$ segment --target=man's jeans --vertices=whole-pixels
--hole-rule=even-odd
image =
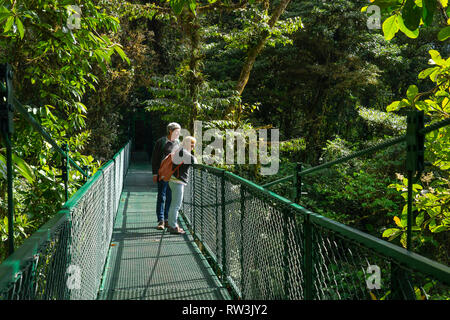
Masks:
[[[172,196],[171,191],[168,185],[168,182],[161,180],[162,181],[158,181],[158,193],[157,200],[156,211],[158,222],[163,221],[168,221],[168,214],[171,202],[171,200]]]

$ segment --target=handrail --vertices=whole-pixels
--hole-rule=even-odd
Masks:
[[[359,151],[351,154],[347,156],[313,167],[297,173],[299,177],[305,175],[318,171],[325,169],[337,164],[343,163],[350,160],[369,153],[375,152],[384,148],[406,141],[406,135],[390,139],[376,145]],[[294,176],[293,174],[287,176],[265,184],[261,187],[267,188],[280,183],[291,180]]]
[[[113,179],[119,175],[125,176],[128,168],[131,140],[117,152],[117,153],[88,179],[86,183],[73,194],[69,200],[62,205],[61,209],[42,226],[37,230],[18,248],[0,264],[0,301],[2,296],[8,299],[33,299],[38,289],[45,295],[50,289],[39,287],[45,277],[49,279],[45,286],[50,288],[57,287],[61,290],[57,298],[62,299],[70,298],[70,293],[62,292],[67,289],[66,281],[70,277],[67,268],[72,262],[69,262],[77,252],[81,256],[88,255],[84,250],[89,247],[96,247],[98,238],[105,238],[105,243],[109,244],[110,240],[107,236],[108,232],[112,234],[111,224],[108,230],[105,225],[102,232],[91,232],[96,228],[83,234],[83,238],[73,236],[79,234],[83,228],[93,227],[84,222],[84,214],[76,213],[77,207],[83,206],[83,201],[95,188],[97,183],[106,183],[106,177]],[[101,193],[97,195],[100,199],[105,196],[100,202],[104,210],[94,210],[85,215],[91,217],[97,215],[105,220],[108,215],[115,217],[119,203],[123,184],[123,178],[112,186],[106,185],[100,189]],[[51,242],[57,241],[61,238],[68,242],[62,245],[56,244],[59,248],[67,253],[63,256],[46,256],[46,248],[51,246]],[[100,252],[90,252],[93,256],[101,262],[106,259],[105,248],[99,248]],[[48,270],[41,274],[36,272],[37,265],[47,263],[55,270]],[[91,272],[99,272],[103,268],[94,268]],[[58,279],[50,278],[57,273]],[[84,297],[82,292],[78,292],[76,296],[80,295]],[[63,263],[59,260],[68,259]],[[91,196],[87,198],[93,200]],[[11,293],[12,297],[8,297]]]
[[[369,153],[375,152],[393,145],[407,141],[406,140],[406,135],[390,139],[376,145],[353,153],[349,155],[314,167],[298,172],[298,176],[302,176],[316,172],[330,167],[334,165],[346,162],[350,160]],[[265,184],[261,187],[267,188],[274,185],[287,181],[293,178],[294,176],[293,174]]]
[[[32,127],[42,135],[48,143],[49,143],[54,147],[56,151],[64,157],[68,157],[69,160],[73,167],[75,167],[84,177],[89,178],[89,175],[85,173],[67,153],[61,149],[58,145],[36,120],[25,108],[17,99],[16,97],[13,97],[13,105],[15,109],[21,113],[24,117],[32,126]]]
[[[307,175],[308,174],[325,169],[337,164],[343,163],[363,155],[378,151],[393,145],[401,143],[406,141],[406,136],[407,135],[391,139],[384,142],[368,148],[359,151],[344,157],[339,158],[339,159],[322,164],[305,170],[298,173],[299,176]]]
[[[14,131],[13,114],[15,110],[19,111],[35,130],[42,135],[45,140],[53,146],[58,153],[62,155],[63,158],[62,175],[58,177],[64,178],[65,196],[66,202],[69,197],[68,191],[69,179],[69,172],[70,164],[87,179],[90,176],[82,170],[68,154],[68,145],[64,145],[63,151],[52,138],[25,108],[14,95],[13,84],[13,70],[9,64],[0,64],[0,131],[6,143],[7,154],[8,208],[8,238],[9,254],[14,253],[14,225],[13,176],[12,149],[11,136]]]
[[[298,172],[298,176],[302,176],[316,172],[330,167],[337,164],[343,163],[366,154],[378,151],[396,144],[398,144],[406,141],[407,135],[402,136],[393,138],[385,141],[376,145],[353,153],[349,155],[308,169]],[[450,118],[448,118],[430,125],[424,128],[418,130],[418,134],[426,134],[441,128],[450,124]],[[292,179],[294,176],[293,174],[265,184],[261,186],[266,188]]]
[[[296,214],[309,215],[314,222],[327,228],[335,231],[351,239],[368,246],[380,253],[384,254],[390,257],[398,260],[409,265],[414,265],[418,271],[434,276],[437,279],[450,285],[450,267],[444,265],[407,250],[403,248],[360,231],[310,211],[300,205],[293,202],[288,199],[283,197],[256,184],[251,181],[225,170],[225,176],[226,176],[256,191],[264,193],[269,197],[278,201],[294,209]]]
[[[253,182],[228,171],[201,164],[194,164],[183,202],[182,215],[196,240],[200,241],[205,252],[224,285],[230,287],[235,297],[242,299],[261,299],[260,294],[282,299],[317,299],[315,291],[327,278],[317,269],[324,268],[332,275],[336,270],[320,264],[326,263],[325,258],[321,260],[320,251],[325,255],[330,253],[329,262],[340,269],[339,274],[345,274],[354,268],[365,268],[369,265],[383,263],[383,293],[390,289],[390,299],[398,299],[397,294],[402,294],[404,299],[416,298],[409,285],[420,286],[430,278],[446,286],[450,285],[450,267],[386,241],[315,213],[288,199]],[[256,248],[272,241],[272,237],[282,249],[271,252],[273,261],[265,256],[268,252]],[[268,289],[274,284],[270,281],[278,282],[283,296],[278,296]],[[245,248],[250,238],[264,239],[264,241],[254,240],[252,248]],[[277,270],[284,271],[272,275],[267,262]],[[366,282],[362,282],[356,290],[366,289]],[[296,289],[291,289],[291,282],[294,278],[298,282],[294,284]],[[350,257],[361,255],[354,260],[345,258],[348,253]],[[397,278],[396,272],[401,272],[404,278]],[[258,289],[260,285],[267,285],[266,290]],[[226,189],[231,194],[228,198],[224,196]],[[257,281],[258,275],[262,279],[260,284],[251,281]],[[339,259],[346,261],[349,265],[339,263]],[[253,285],[256,291],[250,295]],[[202,186],[207,181],[208,187]],[[291,275],[290,271],[298,272]],[[230,227],[235,231],[228,231]]]
[[[413,185],[413,180],[418,179],[425,166],[424,155],[424,146],[426,134],[439,129],[450,124],[450,118],[443,119],[424,128],[424,111],[412,110],[407,117],[407,130],[405,135],[399,137],[393,138],[365,149],[353,153],[347,156],[304,170],[301,169],[301,165],[299,162],[294,170],[294,174],[263,185],[264,189],[276,184],[293,179],[295,195],[295,203],[300,199],[302,186],[302,177],[309,174],[328,168],[336,164],[340,164],[363,155],[377,151],[399,143],[406,142],[407,146],[406,150],[407,152],[405,165],[408,184],[407,201],[407,225],[406,229],[407,233],[406,246],[408,251],[412,249],[412,237]]]

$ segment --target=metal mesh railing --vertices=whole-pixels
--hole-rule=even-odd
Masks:
[[[448,299],[450,295],[450,268],[387,242],[308,211],[302,207],[261,187],[231,173],[216,168],[194,164],[184,196],[182,214],[193,234],[197,238],[223,283],[228,286],[237,297],[243,299],[308,299],[331,300],[390,299]]]
[[[130,161],[130,142],[115,155],[113,159],[101,168],[76,192],[56,215],[29,238],[25,240],[24,244],[19,248],[0,265],[0,300],[20,299],[33,300],[39,299],[52,300],[87,300],[96,299],[101,280],[113,229],[114,219],[118,208],[123,182]]]

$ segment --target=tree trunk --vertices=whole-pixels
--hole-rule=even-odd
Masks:
[[[201,27],[196,16],[189,12],[184,17],[180,17],[179,20],[183,32],[188,42],[190,54],[188,59],[189,71],[187,78],[190,102],[190,113],[187,126],[188,131],[193,133],[194,121],[198,118],[199,89],[203,81],[203,76],[201,72],[200,62],[203,57],[200,51],[201,31]]]
[[[239,93],[240,96],[244,90],[249,78],[252,69],[254,64],[257,57],[261,52],[267,40],[270,35],[268,32],[264,32],[256,45],[249,50],[247,56],[245,63],[241,70],[240,76],[237,82],[236,89]],[[274,11],[269,21],[268,25],[272,28],[279,19],[279,18],[284,11],[291,0],[282,0],[278,6]]]

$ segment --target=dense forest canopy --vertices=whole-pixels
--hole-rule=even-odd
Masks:
[[[194,120],[201,120],[207,128],[227,129],[276,128],[280,129],[280,170],[276,176],[259,176],[258,165],[218,165],[261,184],[291,174],[296,162],[302,162],[305,167],[316,165],[367,147],[385,139],[405,133],[407,111],[415,109],[423,110],[429,123],[450,117],[450,31],[448,0],[329,0],[176,0],[144,1],[98,0],[0,0],[0,63],[8,63],[13,67],[15,95],[59,144],[68,143],[71,156],[92,174],[128,140],[134,112],[150,113],[154,138],[163,135],[165,122],[176,121],[193,133]],[[404,148],[392,147],[383,151],[332,168],[304,179],[306,195],[301,200],[301,204],[316,212],[405,247],[405,205]],[[14,134],[16,237],[20,243],[56,212],[64,200],[59,155],[16,113]],[[427,137],[426,158],[430,163],[415,186],[414,249],[418,252],[448,265],[450,218],[449,204],[450,130],[445,127]],[[0,232],[1,236],[0,261],[5,257],[7,241],[5,149],[3,140],[0,151]],[[70,178],[70,195],[83,184],[82,176],[73,171]],[[278,194],[291,198],[291,183],[273,187]]]

